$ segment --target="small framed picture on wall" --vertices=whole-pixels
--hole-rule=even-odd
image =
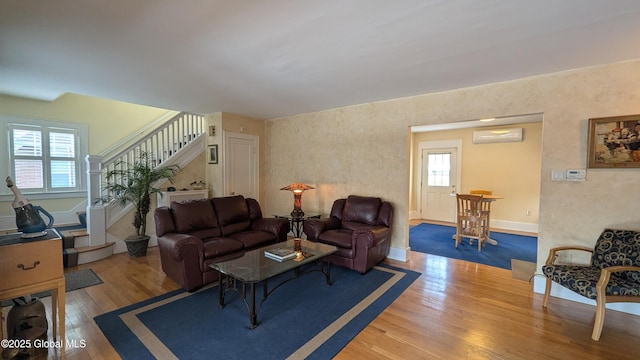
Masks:
[[[210,145],[208,146],[209,154],[209,158],[208,163],[211,164],[218,164],[218,146],[217,144],[215,145]]]
[[[596,118],[589,118],[588,168],[640,168],[640,115],[630,115],[628,116],[623,116]]]

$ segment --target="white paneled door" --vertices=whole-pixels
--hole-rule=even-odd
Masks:
[[[458,168],[457,164],[458,158],[458,148],[449,148],[435,149],[427,148],[421,150],[421,218],[426,219],[440,221],[451,222],[455,222],[456,202],[455,194],[458,181]]]
[[[259,136],[228,132],[225,132],[224,139],[224,183],[225,195],[242,195],[246,198],[250,198],[259,199],[259,140]]]

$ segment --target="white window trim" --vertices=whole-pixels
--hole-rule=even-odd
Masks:
[[[77,189],[67,191],[45,192],[30,192],[27,190],[20,190],[30,199],[45,199],[52,198],[81,197],[86,195],[86,163],[84,159],[88,153],[88,125],[86,124],[37,119],[0,114],[0,141],[5,147],[2,151],[5,155],[0,157],[0,169],[5,169],[2,172],[5,176],[1,179],[4,184],[5,177],[12,173],[12,162],[10,158],[11,150],[9,124],[19,124],[39,126],[49,128],[72,129],[78,134],[78,158],[80,159],[78,173],[78,185]],[[0,201],[10,201],[12,198],[12,192],[5,186],[0,186]]]

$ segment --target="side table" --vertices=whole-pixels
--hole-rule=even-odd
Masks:
[[[60,343],[60,358],[65,359],[65,281],[62,254],[62,240],[60,234],[54,229],[48,229],[47,234],[39,238],[25,239],[20,238],[20,234],[13,234],[0,236],[0,258],[3,259],[0,263],[0,300],[7,300],[30,294],[48,290],[52,290],[51,305],[51,319],[53,327],[53,340]],[[0,318],[0,339],[4,338],[2,330],[3,322]],[[59,333],[59,340],[56,339]]]
[[[289,220],[290,228],[293,233],[294,237],[298,238],[302,236],[304,221],[314,218],[320,220],[322,213],[309,213],[305,212],[304,216],[298,217],[294,217],[290,214],[285,214],[287,215],[282,214],[274,215],[274,217],[279,218],[284,218]]]

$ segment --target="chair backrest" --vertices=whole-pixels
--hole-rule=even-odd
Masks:
[[[594,250],[591,261],[592,266],[603,268],[614,266],[640,266],[640,231],[608,229],[604,229],[597,241]],[[637,278],[640,274],[634,274]]]
[[[390,203],[377,197],[366,197],[353,195],[349,195],[346,199],[338,199],[334,201],[331,212],[330,217],[339,219],[344,226],[350,227],[357,226],[354,224],[381,225],[390,227],[393,213],[393,208]]]
[[[490,190],[472,189],[474,190],[470,190],[470,194],[475,195],[492,195],[492,191]]]
[[[484,203],[489,203],[484,201],[483,200],[483,195],[456,194],[457,202],[457,210],[459,218],[464,217],[479,217],[485,215]]]

